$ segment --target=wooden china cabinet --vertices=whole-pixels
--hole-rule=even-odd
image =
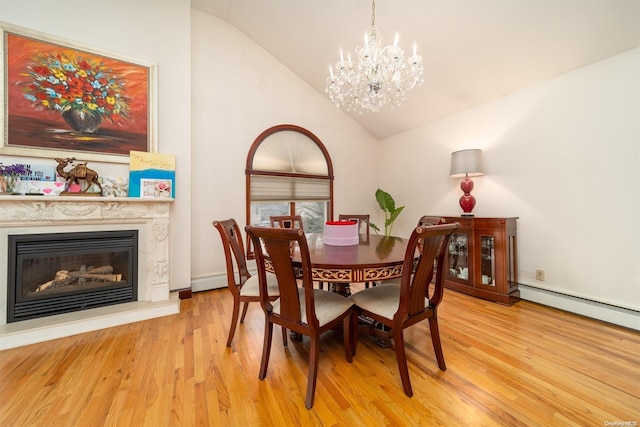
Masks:
[[[444,282],[446,287],[466,294],[504,304],[511,305],[519,300],[519,294],[517,276],[516,238],[517,218],[481,218],[468,216],[466,217],[444,217],[447,223],[454,222],[460,223],[461,227],[451,236],[444,268]]]

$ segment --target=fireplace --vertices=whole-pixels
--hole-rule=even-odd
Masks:
[[[13,285],[7,287],[7,323],[29,319],[129,302],[137,300],[138,230],[123,230],[121,231],[103,231],[8,235],[8,283]]]
[[[40,196],[0,195],[0,350],[172,314],[179,313],[180,303],[177,292],[171,292],[169,284],[169,232],[171,199],[160,199],[66,196]],[[121,275],[121,279],[113,282],[128,281],[135,276],[138,285],[131,283],[132,301],[38,317],[8,322],[9,292],[15,292],[15,283],[9,277],[9,236],[39,235],[43,234],[116,232],[137,230],[137,249],[132,249],[131,253],[138,257],[137,262],[132,258],[125,270],[119,258],[115,260],[102,258],[85,260],[69,267],[55,265],[48,259],[53,255],[76,256],[60,252],[60,241],[55,251],[34,260],[45,264],[54,278],[36,278],[38,282],[46,283],[54,279],[59,270],[74,271],[78,274],[108,274]],[[90,267],[100,268],[113,264],[113,273],[108,273],[103,269],[97,271],[102,273],[89,272]],[[119,248],[111,248],[107,253],[120,252]],[[120,283],[112,283],[108,286],[119,289]],[[128,268],[136,269],[129,273]]]

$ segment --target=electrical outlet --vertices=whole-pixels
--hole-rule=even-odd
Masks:
[[[536,276],[536,280],[541,281],[545,281],[545,271],[540,269],[536,269],[535,276]]]

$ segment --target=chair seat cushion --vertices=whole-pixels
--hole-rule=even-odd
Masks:
[[[349,298],[357,306],[372,313],[379,315],[390,320],[392,320],[399,307],[400,289],[400,284],[396,282],[386,282],[377,286],[366,289],[353,294]],[[428,299],[425,299],[425,304],[428,305]]]
[[[368,288],[353,294],[349,298],[357,306],[370,312],[391,320],[398,309],[399,304],[400,288],[399,284],[383,283],[377,286]]]
[[[245,282],[240,291],[241,296],[255,297],[259,297],[259,280],[257,275],[252,276]],[[279,292],[278,283],[275,274],[267,272],[266,275],[267,280],[268,294],[271,296],[278,296]]]
[[[326,291],[318,289],[314,289],[314,299],[316,315],[321,327],[337,318],[350,309],[353,304],[353,302],[347,298],[334,292]],[[299,288],[299,297],[302,323],[307,323],[305,292],[304,288]],[[280,299],[273,302],[273,313],[280,314]]]

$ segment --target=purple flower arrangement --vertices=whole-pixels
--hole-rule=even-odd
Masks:
[[[31,169],[30,165],[24,164],[3,165],[0,161],[0,176],[17,177],[27,176],[31,174]]]
[[[31,169],[30,165],[21,164],[3,165],[0,161],[0,192],[5,193],[17,194],[15,192],[16,186],[20,180],[21,177],[31,175]]]

